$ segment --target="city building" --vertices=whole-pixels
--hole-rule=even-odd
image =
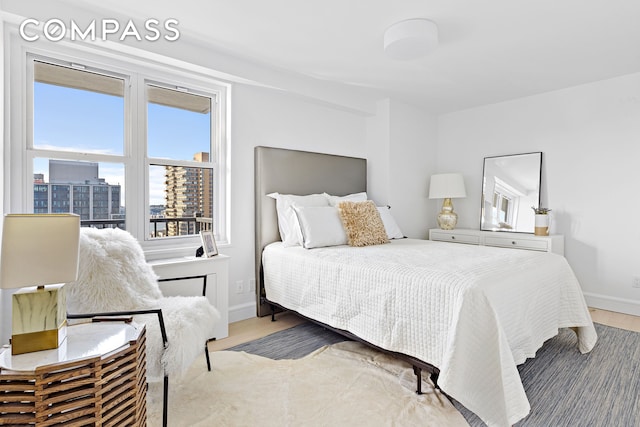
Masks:
[[[118,227],[124,228],[124,219],[121,214],[121,184],[108,184],[103,178],[99,178],[99,164],[94,162],[87,162],[56,160],[51,159],[49,163],[49,182],[45,182],[44,174],[34,174],[34,213],[74,213],[80,216],[82,221],[93,221],[95,225],[99,227],[109,220],[119,220]]]
[[[167,236],[185,235],[198,233],[205,219],[211,220],[213,209],[213,174],[211,169],[176,166],[165,166],[165,197],[166,203],[165,218],[189,218],[189,220],[179,221],[167,221]],[[200,162],[209,162],[209,153],[199,152],[194,155],[193,160]]]

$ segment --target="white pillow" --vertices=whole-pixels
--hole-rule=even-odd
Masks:
[[[300,195],[280,194],[276,192],[266,195],[275,199],[280,236],[284,246],[290,246],[301,245],[300,230],[296,214],[292,207],[295,202],[299,206],[329,206],[328,200],[325,194]]]
[[[331,206],[337,206],[340,202],[344,201],[359,202],[367,200],[367,192],[361,192],[359,193],[355,193],[344,196],[336,196],[330,195],[325,193]]]
[[[330,246],[346,245],[348,240],[340,216],[338,209],[335,207],[302,207],[295,204],[293,206],[298,218],[303,240],[302,246],[307,249]]]
[[[390,208],[385,206],[386,207],[378,207],[379,212],[386,231],[389,239],[397,239],[404,238],[403,234],[392,215],[391,216]]]

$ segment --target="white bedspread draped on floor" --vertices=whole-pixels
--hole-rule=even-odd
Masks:
[[[597,337],[578,282],[564,257],[548,253],[407,239],[388,244],[358,248],[343,246],[307,250],[300,247],[284,248],[280,242],[269,245],[263,253],[265,290],[269,300],[336,328],[347,330],[377,346],[416,357],[439,368],[441,372],[438,382],[442,389],[478,415],[490,426],[512,425],[527,415],[530,409],[516,366],[522,363],[563,327],[578,327],[579,351],[590,352]]]

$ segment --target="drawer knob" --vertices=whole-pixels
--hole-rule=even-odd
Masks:
[[[516,241],[512,241],[512,244],[515,245],[517,244]]]
[[[451,239],[454,240],[455,240],[455,236],[451,236]]]

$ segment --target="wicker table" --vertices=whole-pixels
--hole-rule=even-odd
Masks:
[[[133,323],[105,322],[101,323],[85,323],[68,327],[67,338],[58,349],[16,355],[12,355],[8,346],[0,355],[0,424],[48,426],[61,423],[68,426],[92,425],[97,426],[146,426],[146,391],[145,326]]]

